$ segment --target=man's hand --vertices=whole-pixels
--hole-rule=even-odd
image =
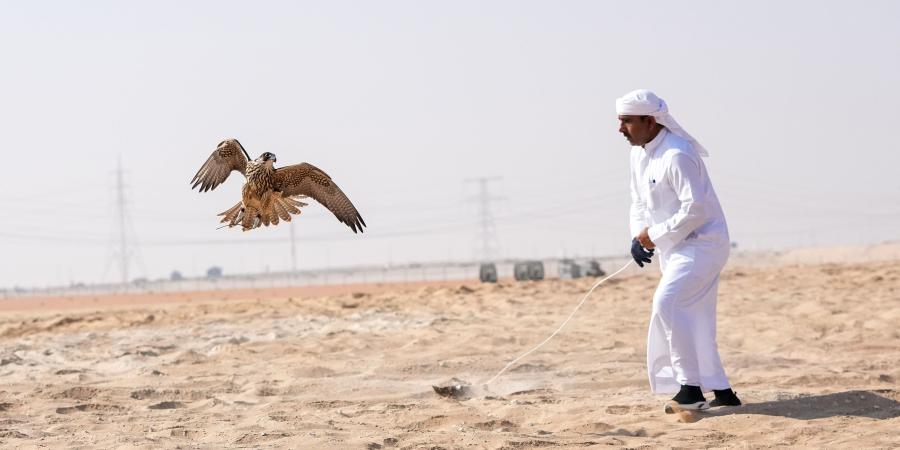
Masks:
[[[639,234],[636,238],[644,248],[648,250],[652,250],[655,248],[655,244],[651,240],[648,233],[649,228],[644,228]]]
[[[644,263],[651,263],[651,257],[653,256],[654,250],[645,250],[641,243],[638,240],[638,238],[634,238],[632,242],[631,251],[632,256],[634,260],[640,267],[644,267]]]

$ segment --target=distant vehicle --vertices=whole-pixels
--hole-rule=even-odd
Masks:
[[[581,266],[577,264],[574,260],[568,259],[564,259],[559,262],[558,270],[560,279],[576,279],[582,276]]]
[[[216,279],[222,277],[223,272],[221,268],[217,266],[213,266],[208,269],[206,275],[207,279]]]
[[[533,261],[529,263],[529,278],[534,281],[543,280],[545,275],[544,266],[542,262],[538,261]]]
[[[184,278],[180,271],[174,270],[170,275],[170,280],[173,281],[180,281],[184,279]]]
[[[543,280],[545,275],[544,270],[544,264],[540,261],[530,261],[526,262],[519,262],[514,265],[514,278],[519,281],[532,280],[536,281]]]
[[[514,264],[514,276],[515,280],[520,281],[524,281],[529,279],[528,274],[528,262],[519,262]]]
[[[486,283],[496,283],[498,280],[496,265],[492,263],[484,263],[480,265],[479,275],[480,281]]]
[[[594,277],[600,277],[606,275],[606,273],[600,266],[599,262],[595,261],[590,261],[587,263],[588,267],[585,271],[585,276]]]

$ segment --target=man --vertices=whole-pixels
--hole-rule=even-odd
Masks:
[[[632,237],[632,256],[640,267],[649,262],[658,249],[662,276],[654,296],[648,336],[647,358],[650,383],[653,393],[677,393],[672,400],[682,409],[699,410],[714,406],[736,406],[742,404],[731,388],[718,354],[716,339],[716,306],[719,275],[728,258],[730,242],[725,218],[701,157],[708,155],[704,147],[681,128],[668,112],[666,103],[649,90],[636,90],[616,100],[616,106],[621,132],[631,145],[631,192],[630,229]],[[715,399],[708,404],[702,392],[714,391]],[[667,405],[666,412],[675,412],[671,405]]]

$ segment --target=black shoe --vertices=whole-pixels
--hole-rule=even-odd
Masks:
[[[700,387],[696,386],[682,385],[679,392],[672,400],[679,409],[686,410],[703,410],[709,408],[709,405],[703,395]],[[665,412],[670,414],[676,412],[670,403],[665,406]]]
[[[724,390],[714,390],[715,399],[710,402],[709,406],[713,407],[726,406],[739,406],[742,404],[740,400],[733,391],[729,388]]]

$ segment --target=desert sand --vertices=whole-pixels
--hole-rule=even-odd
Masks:
[[[663,412],[664,397],[650,394],[645,369],[645,336],[658,268],[628,273],[601,286],[561,335],[485,389],[481,385],[512,359],[542,340],[565,318],[595,279],[488,284],[458,282],[430,285],[355,286],[334,290],[287,289],[112,298],[25,299],[4,301],[0,317],[0,447],[9,448],[312,448],[317,449],[436,448],[509,449],[540,448],[769,448],[898,448],[900,437],[900,261],[798,264],[789,258],[772,258],[769,264],[730,265],[722,277],[719,304],[719,348],[732,383],[746,405],[698,414],[690,424]],[[430,387],[455,377],[473,383],[472,397],[453,400],[437,396]]]

